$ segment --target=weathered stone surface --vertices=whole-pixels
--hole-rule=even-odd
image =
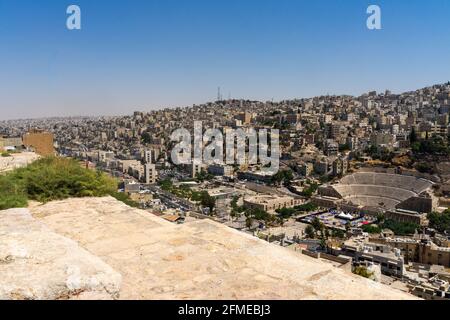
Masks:
[[[0,300],[9,299],[112,299],[118,298],[121,280],[121,275],[99,259],[78,246],[76,242],[54,233],[42,223],[33,218],[28,209],[11,209],[0,212]]]
[[[411,295],[346,272],[331,265],[305,256],[284,248],[273,245],[209,220],[197,221],[183,225],[172,224],[144,211],[130,208],[112,198],[75,199],[49,203],[45,205],[31,208],[34,216],[42,221],[54,231],[74,240],[91,253],[99,257],[122,275],[123,279],[120,294],[121,299],[415,299]]]
[[[34,161],[38,159],[39,157],[36,153],[32,152],[21,152],[23,153],[18,153],[12,154],[8,157],[0,157],[0,173],[3,173],[18,168],[23,167]]]

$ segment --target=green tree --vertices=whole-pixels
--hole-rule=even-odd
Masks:
[[[416,231],[420,226],[417,224],[412,223],[408,222],[400,222],[389,219],[379,226],[383,229],[389,229],[393,231],[395,235],[404,236],[411,235],[415,233]]]
[[[377,221],[379,224],[383,224],[386,219],[385,220],[385,215],[381,213],[380,212],[377,216]]]
[[[333,228],[332,233],[332,237],[342,239],[346,238],[345,237],[345,235],[344,231],[340,230],[334,230]]]
[[[200,171],[202,172],[197,173],[195,178],[197,182],[203,182],[209,180],[211,180],[213,177],[214,176],[208,173],[204,170]]]
[[[315,232],[314,228],[310,225],[308,225],[305,229],[305,233],[307,237],[307,238],[312,239],[314,239],[316,235]]]
[[[231,202],[231,211],[230,216],[232,217],[232,221],[235,217],[236,218],[242,213],[243,209],[243,207],[241,212],[241,208],[237,205],[238,199],[239,201],[239,196],[234,196]]]
[[[340,144],[339,147],[339,151],[342,152],[348,151],[351,150],[350,145],[348,144]]]
[[[170,179],[167,179],[159,181],[159,184],[162,190],[166,191],[170,191],[173,187],[173,184],[171,180]]]
[[[448,209],[441,213],[433,212],[428,214],[427,217],[429,221],[429,225],[432,229],[433,228],[442,233],[446,232],[450,234],[450,209]]]
[[[293,179],[294,178],[293,173],[290,169],[286,170],[282,170],[278,171],[275,175],[272,176],[271,180],[271,184],[282,185],[280,184],[290,185]]]
[[[319,208],[316,205],[311,202],[298,206],[296,206],[295,209],[302,212],[310,212],[315,211]]]
[[[142,143],[146,144],[150,144],[152,140],[150,133],[146,132],[144,132],[141,137]]]
[[[364,225],[362,228],[363,231],[370,234],[380,234],[382,231],[382,229],[376,225]]]
[[[319,187],[317,183],[311,183],[309,186],[302,191],[302,195],[307,198],[311,198],[313,194],[317,191]]]
[[[411,143],[411,144],[416,142],[417,140],[417,134],[415,128],[416,127],[412,127],[411,132],[409,138],[409,139]]]
[[[316,217],[315,217],[312,222],[311,224],[315,231],[318,232],[323,230],[324,226],[322,222]]]
[[[231,203],[230,203],[232,208],[235,209],[239,208],[238,207],[237,203],[239,199],[239,196],[234,196],[231,201]]]
[[[327,238],[322,234],[320,237],[320,245],[321,249],[325,250],[327,247]]]
[[[202,206],[209,208],[211,214],[212,214],[216,205],[216,201],[215,198],[211,197],[208,192],[204,191],[203,191],[200,196],[200,202]]]
[[[284,208],[280,209],[277,209],[276,211],[278,214],[278,216],[284,219],[288,219],[296,213],[298,211],[294,208]]]

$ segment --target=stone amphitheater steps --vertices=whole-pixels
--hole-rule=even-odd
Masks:
[[[357,205],[368,206],[380,206],[375,203],[383,203],[385,208],[393,209],[401,203],[413,197],[416,197],[429,188],[434,184],[431,182],[417,177],[394,174],[390,174],[366,172],[360,172],[346,176],[336,185],[331,186],[347,201]]]

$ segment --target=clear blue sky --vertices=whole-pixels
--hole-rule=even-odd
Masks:
[[[109,115],[130,113],[134,110],[149,110],[162,107],[184,106],[216,99],[217,86],[221,86],[224,97],[245,98],[262,100],[307,97],[323,94],[360,94],[367,91],[389,89],[398,92],[450,80],[450,0],[392,0],[386,1],[344,0],[79,0],[0,0],[0,119],[70,115]],[[372,32],[366,28],[366,10],[369,4],[379,4],[382,10],[382,30]],[[82,31],[66,30],[66,8],[71,4],[80,5],[82,12]]]

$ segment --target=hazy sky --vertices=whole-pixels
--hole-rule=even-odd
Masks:
[[[398,92],[450,80],[450,0],[392,0],[386,1],[370,0],[139,0],[0,0],[0,119],[71,115],[109,115],[130,113],[135,110],[149,110],[162,107],[184,106],[214,100],[220,85],[224,97],[243,98],[262,100],[307,97],[322,94],[360,94],[367,91],[389,89]],[[81,6],[82,30],[70,32],[66,27],[66,9],[71,3]],[[382,30],[370,31],[366,26],[368,4],[379,4],[382,10]]]

